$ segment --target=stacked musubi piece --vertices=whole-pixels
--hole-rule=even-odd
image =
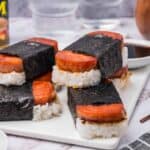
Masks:
[[[52,79],[56,84],[65,85],[68,87],[68,104],[74,120],[77,129],[82,137],[88,138],[92,138],[101,137],[108,138],[116,136],[120,136],[124,130],[127,124],[127,116],[121,99],[119,94],[116,89],[113,83],[114,80],[122,81],[124,87],[129,77],[127,62],[128,53],[126,47],[124,47],[122,35],[113,32],[99,31],[97,32],[93,32],[86,35],[73,43],[62,51],[57,53],[55,57],[56,61],[56,64],[53,69]]]
[[[27,120],[43,120],[48,119],[59,114],[61,110],[61,106],[57,98],[56,93],[53,86],[51,82],[51,75],[52,67],[55,62],[54,58],[56,53],[58,49],[57,46],[57,42],[53,40],[42,38],[30,38],[32,39],[25,40],[10,46],[0,51],[0,110],[0,121],[4,121]]]

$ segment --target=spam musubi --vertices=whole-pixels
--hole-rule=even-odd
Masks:
[[[112,83],[102,83],[95,86],[83,88],[73,88],[69,87],[68,90],[68,104],[74,120],[75,121],[75,125],[80,135],[85,138],[98,138],[96,137],[109,138],[119,136],[122,134],[127,125],[126,112],[120,97]]]
[[[32,81],[37,77],[42,75],[50,71],[52,71],[52,65],[53,67],[55,61],[54,58],[56,51],[58,50],[57,46],[57,42],[54,40],[42,38],[30,38],[32,39],[25,40],[17,43],[13,45],[7,47],[0,51],[0,84],[3,85],[7,86],[12,85],[21,85],[25,83],[27,81]]]
[[[21,86],[11,86],[7,87],[2,85],[0,87],[0,121],[8,121],[27,120],[44,120],[49,119],[60,114],[61,110],[61,106],[54,88],[51,82],[47,81],[50,79],[50,73],[47,73],[47,74],[39,78],[32,82],[28,82]]]
[[[100,82],[102,78],[109,79],[120,79],[123,77],[124,80],[128,78],[128,68],[127,64],[128,52],[126,47],[124,47],[123,38],[121,34],[113,32],[103,31],[98,31],[96,32],[92,32],[84,36],[67,47],[62,51],[58,52],[55,57],[56,62],[56,66],[54,66],[53,73],[53,82],[71,87],[86,87],[96,85]]]

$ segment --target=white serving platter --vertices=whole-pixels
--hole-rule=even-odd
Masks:
[[[88,140],[81,138],[76,130],[70,113],[68,108],[67,103],[66,89],[63,89],[58,95],[61,101],[63,108],[63,112],[60,117],[57,117],[50,120],[38,122],[32,121],[26,121],[0,122],[0,129],[1,129],[7,133],[29,137],[48,140],[50,141],[54,141],[72,144],[95,148],[110,149],[114,149],[117,145],[119,142],[120,138],[101,139],[101,138],[98,139]],[[131,118],[133,112],[139,96],[146,82],[150,72],[150,66],[134,71],[132,71],[133,75],[132,74],[131,80],[129,84],[125,89],[119,90],[120,95],[123,100],[129,119]]]

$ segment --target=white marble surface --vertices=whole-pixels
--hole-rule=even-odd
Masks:
[[[150,78],[142,93],[138,103],[132,119],[131,120],[129,127],[126,133],[122,139],[121,138],[120,146],[121,146],[132,141],[137,137],[150,129],[150,121],[147,122],[143,124],[140,124],[139,121],[143,116],[149,113],[150,101]],[[33,139],[21,137],[14,136],[12,135],[8,135],[8,150],[51,150],[49,149],[56,150],[61,150],[59,149],[66,150],[87,150],[87,148],[80,147],[72,145],[51,142],[40,140]],[[20,40],[26,38],[30,36],[36,35],[32,27],[32,23],[30,19],[24,20],[26,19],[12,19],[11,22],[10,30],[11,36],[11,41],[16,42],[14,41]],[[136,30],[134,25],[134,28],[131,28],[125,27],[123,32],[128,34],[128,36],[137,38],[140,37],[139,32],[137,35],[137,28]],[[128,22],[130,24],[127,24],[127,21],[125,21],[127,25],[125,26],[131,26],[129,25],[134,24],[133,20],[129,19]],[[119,28],[116,28],[119,30],[123,27]]]

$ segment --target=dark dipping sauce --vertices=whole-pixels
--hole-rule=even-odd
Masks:
[[[127,48],[128,46],[128,58],[139,58],[143,57],[150,56],[150,46],[149,48],[140,46],[132,45],[126,45]]]

